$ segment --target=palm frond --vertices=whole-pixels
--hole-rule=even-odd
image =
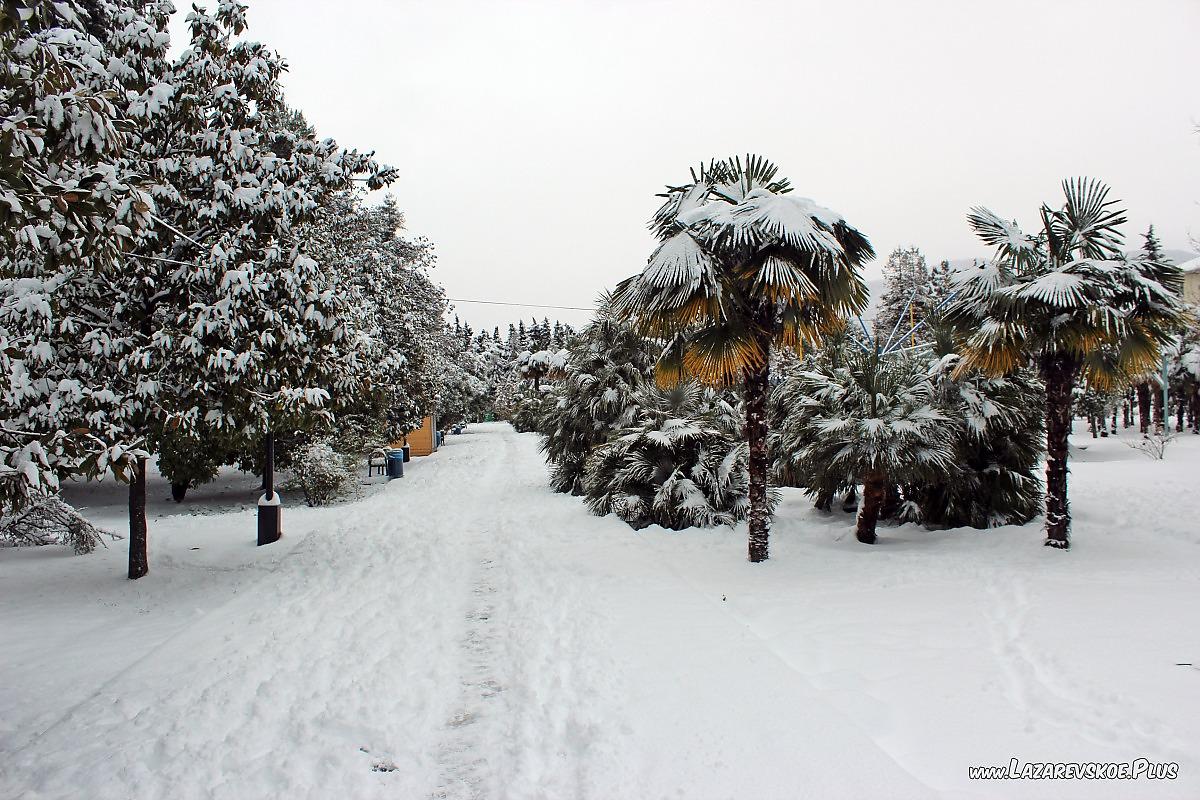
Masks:
[[[765,362],[766,356],[758,342],[758,338],[752,329],[728,323],[721,323],[700,330],[689,336],[684,354],[684,364],[689,374],[703,383],[713,386],[727,386],[740,383],[747,368],[758,368]]]
[[[1118,207],[1118,201],[1108,199],[1110,189],[1100,181],[1081,177],[1062,181],[1062,186],[1066,201],[1062,210],[1052,216],[1050,229],[1054,231],[1062,249],[1054,255],[1064,261],[1074,252],[1085,258],[1098,259],[1108,259],[1120,254],[1123,239],[1118,228],[1126,222],[1125,212]]]

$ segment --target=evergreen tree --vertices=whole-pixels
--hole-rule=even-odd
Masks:
[[[897,337],[912,328],[917,320],[924,319],[931,306],[932,296],[931,278],[924,256],[917,247],[907,248],[898,248],[891,253],[883,268],[886,285],[874,322],[874,335],[881,343],[886,341],[895,329]],[[928,339],[927,331],[919,331],[911,336],[915,339]]]
[[[947,260],[942,260],[930,273],[928,288],[928,299],[929,313],[947,299],[953,291],[955,271]]]
[[[82,342],[93,332],[107,330],[111,306],[94,302],[108,281],[117,279],[125,268],[123,254],[151,224],[152,199],[140,182],[141,168],[126,157],[136,146],[135,130],[125,114],[122,100],[139,88],[109,67],[135,41],[148,52],[160,53],[166,48],[165,18],[153,3],[142,13],[126,12],[119,42],[105,38],[118,7],[97,1],[90,12],[71,0],[62,2],[4,3],[0,16],[0,278],[0,508],[20,507],[42,493],[57,491],[60,478],[69,475],[129,477],[143,450],[141,441],[128,435],[117,410],[126,401],[124,384],[112,386],[102,370],[109,355],[104,340]]]
[[[105,6],[104,41],[87,40],[86,62],[102,75],[115,115],[137,123],[123,131],[127,143],[107,175],[143,174],[147,194],[139,198],[118,186],[113,191],[130,222],[110,223],[112,235],[126,238],[117,270],[65,273],[56,293],[54,327],[44,329],[55,357],[40,364],[22,360],[23,379],[76,397],[63,406],[75,419],[54,421],[59,439],[63,430],[84,431],[99,446],[79,463],[55,458],[57,472],[100,473],[117,464],[130,479],[130,578],[146,573],[145,468],[147,452],[169,437],[217,436],[232,449],[244,449],[274,426],[292,427],[316,413],[353,378],[343,368],[347,355],[338,294],[319,265],[300,249],[296,231],[331,193],[348,189],[358,177],[375,189],[391,176],[368,157],[339,149],[333,140],[318,141],[301,118],[282,105],[282,59],[261,45],[237,39],[245,31],[245,6],[225,1],[214,16],[195,9],[189,18],[192,45],[173,61],[166,58],[169,3]],[[84,139],[107,136],[88,104]],[[44,274],[37,258],[15,264],[11,274]]]

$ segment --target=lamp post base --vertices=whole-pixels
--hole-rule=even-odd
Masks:
[[[280,495],[275,491],[269,499],[265,494],[258,500],[258,532],[257,545],[260,546],[276,542],[282,535],[281,523],[281,510]]]

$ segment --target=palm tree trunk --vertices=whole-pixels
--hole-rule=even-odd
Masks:
[[[1070,519],[1067,482],[1068,472],[1068,438],[1071,420],[1072,392],[1079,364],[1070,355],[1054,354],[1043,357],[1040,366],[1046,389],[1046,436],[1047,450],[1046,473],[1046,546],[1064,549],[1069,547]]]
[[[1163,404],[1163,400],[1162,387],[1156,384],[1153,388],[1153,423],[1155,432],[1165,432],[1165,410]]]
[[[1192,388],[1192,410],[1189,411],[1189,415],[1192,416],[1192,433],[1200,433],[1200,384],[1193,381]]]
[[[767,408],[769,392],[769,363],[764,362],[761,367],[745,370],[746,430],[749,452],[748,460],[750,513],[749,518],[749,561],[754,562],[766,561],[769,556],[769,509],[767,499],[767,480],[768,462],[767,441],[768,431]]]
[[[873,545],[876,541],[876,525],[887,494],[886,473],[879,470],[871,470],[864,477],[862,502],[857,522],[856,535],[859,542]]]
[[[134,475],[129,484],[129,526],[128,579],[137,579],[148,573],[146,502],[146,457],[137,458]]]
[[[1139,418],[1140,433],[1145,434],[1149,432],[1151,423],[1150,408],[1151,404],[1150,395],[1150,388],[1148,382],[1143,381],[1137,385],[1136,389]]]

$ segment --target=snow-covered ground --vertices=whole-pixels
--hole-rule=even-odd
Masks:
[[[124,580],[124,542],[87,557],[56,548],[0,550],[0,798],[717,798],[878,797],[1193,798],[1200,796],[1200,437],[1184,436],[1156,463],[1113,439],[1079,439],[1073,474],[1074,548],[1067,554],[1042,548],[1037,525],[984,532],[884,528],[875,548],[856,543],[849,514],[820,515],[793,489],[778,512],[771,562],[747,563],[744,531],[634,532],[614,518],[592,518],[577,499],[549,493],[536,437],[499,425],[474,425],[432,457],[413,461],[406,479],[372,487],[363,499],[326,509],[286,508],[284,540],[254,547],[253,481],[232,472],[175,507],[161,482],[152,489],[151,575],[134,583]],[[1022,761],[1130,761],[1139,757],[1180,763],[1176,781],[968,781],[968,767]],[[115,487],[75,487],[71,495],[90,517],[120,531],[125,496]]]

